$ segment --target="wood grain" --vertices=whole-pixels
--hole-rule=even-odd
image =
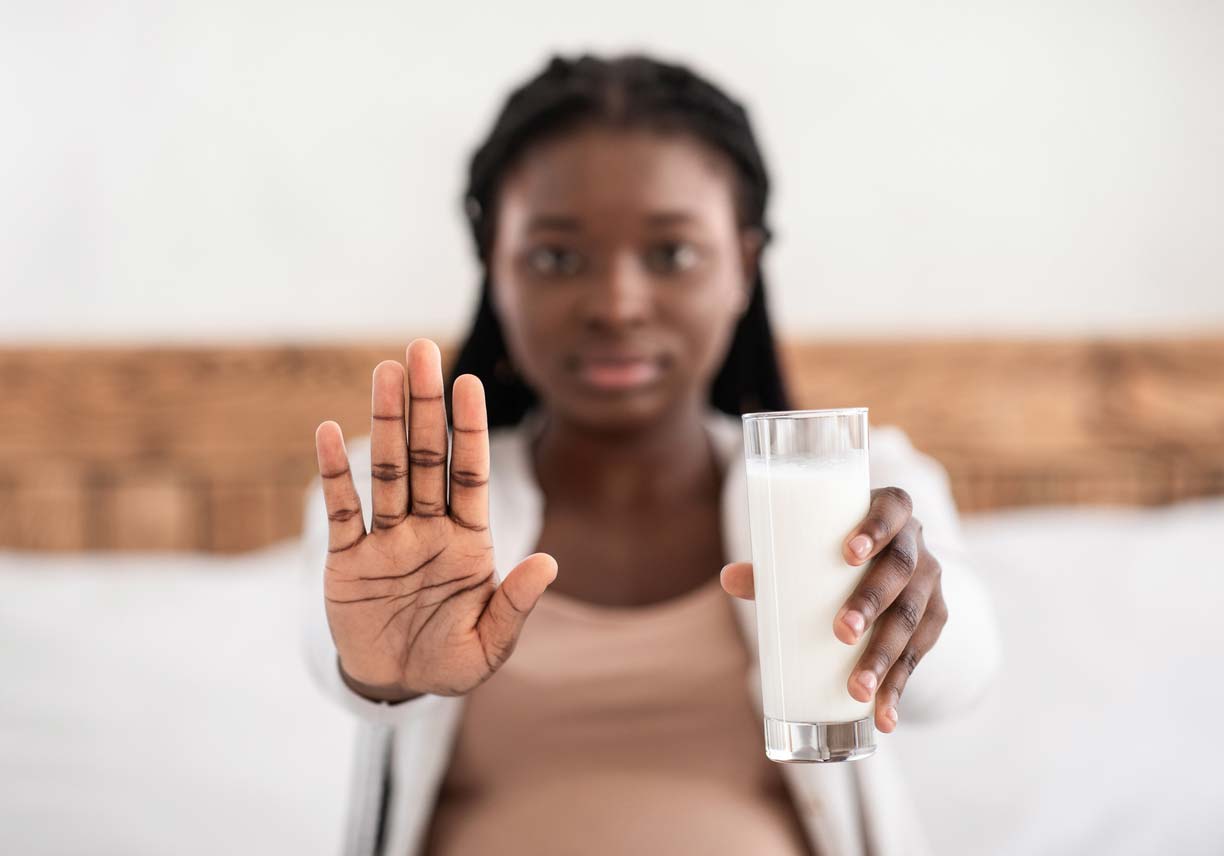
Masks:
[[[371,372],[382,359],[402,359],[404,343],[107,347],[50,346],[0,349],[0,510],[0,546],[38,550],[154,549],[234,552],[256,548],[300,533],[304,489],[315,473],[314,430],[323,419],[336,419],[348,438],[368,434]],[[869,406],[874,425],[897,424],[906,430],[916,446],[947,467],[959,506],[964,513],[1008,506],[1057,503],[1158,504],[1224,492],[1224,336],[1193,339],[853,342],[789,342],[781,350],[796,408]]]

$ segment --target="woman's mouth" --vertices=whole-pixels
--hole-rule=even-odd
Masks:
[[[599,390],[626,390],[646,386],[658,379],[661,374],[661,366],[659,361],[645,358],[632,358],[630,359],[586,359],[579,362],[578,375],[584,384]]]

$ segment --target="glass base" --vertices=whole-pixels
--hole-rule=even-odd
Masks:
[[[834,762],[862,759],[873,754],[877,748],[873,717],[868,717],[857,721],[834,723],[811,723],[791,722],[764,717],[766,753],[770,760],[783,763]]]

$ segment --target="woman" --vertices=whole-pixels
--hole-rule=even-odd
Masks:
[[[312,489],[307,538],[316,675],[350,709],[385,728],[365,731],[348,849],[356,853],[669,853],[844,854],[925,852],[920,822],[912,815],[886,749],[856,764],[774,766],[763,753],[739,413],[788,408],[766,312],[759,258],[766,243],[766,173],[745,112],[724,93],[684,68],[637,57],[609,60],[556,60],[510,96],[489,137],[472,159],[466,205],[485,276],[477,318],[446,384],[437,345],[423,338],[374,370],[371,437],[347,453],[337,423],[324,421],[315,434],[321,485]],[[908,701],[919,715],[956,709],[977,696],[995,668],[995,641],[987,603],[964,562],[944,473],[893,428],[872,433],[870,512],[845,541],[846,561],[870,567],[828,631],[847,644],[873,634],[846,690],[859,701],[875,700],[875,725],[886,734],[897,726],[909,675],[930,651],[931,675],[916,678]],[[324,564],[323,609],[319,611],[318,564]]]

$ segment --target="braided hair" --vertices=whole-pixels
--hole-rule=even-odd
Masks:
[[[764,219],[769,179],[744,108],[715,86],[685,67],[634,54],[609,60],[586,55],[574,60],[554,56],[542,71],[510,94],[488,137],[471,158],[464,206],[477,251],[485,270],[475,319],[451,369],[445,388],[449,400],[455,377],[470,372],[484,384],[489,428],[513,425],[538,401],[536,394],[511,368],[502,327],[494,312],[489,272],[497,192],[500,180],[527,145],[592,121],[615,126],[644,126],[660,130],[688,132],[730,158],[738,175],[737,212],[740,228],[757,230],[764,244],[770,236]],[[752,411],[790,409],[765,303],[764,285],[758,264],[749,304],[738,322],[727,355],[710,388],[710,405],[733,416]]]

